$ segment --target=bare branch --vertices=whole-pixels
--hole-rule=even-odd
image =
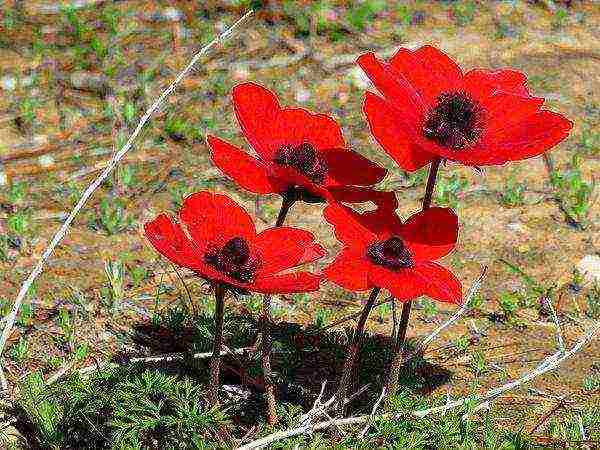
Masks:
[[[0,338],[0,355],[2,354],[22,303],[29,290],[36,279],[41,273],[46,262],[69,231],[70,226],[79,212],[99,186],[105,181],[121,160],[131,148],[133,143],[153,114],[188,74],[201,57],[233,35],[236,30],[249,19],[254,11],[250,10],[239,20],[196,53],[188,65],[181,71],[177,77],[143,115],[134,131],[124,146],[120,149],[102,172],[87,188],[63,224],[55,234],[52,240],[38,261],[34,269],[23,283],[14,303]]]
[[[420,342],[418,346],[418,350],[421,351],[425,349],[441,332],[455,322],[466,313],[471,310],[471,303],[473,298],[479,289],[488,271],[488,266],[484,266],[481,274],[478,278],[472,285],[461,308],[451,317],[447,321],[443,323]]]
[[[564,353],[566,348],[565,346],[564,339],[560,322],[552,303],[548,297],[544,295],[543,300],[550,311],[551,315],[556,327],[556,336],[558,347],[561,353]]]
[[[360,437],[363,438],[365,437],[374,420],[375,420],[377,410],[378,410],[386,394],[386,388],[384,387],[380,395],[374,405],[371,414],[367,423],[363,429],[360,434]]]

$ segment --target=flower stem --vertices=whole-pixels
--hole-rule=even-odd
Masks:
[[[270,357],[272,348],[271,325],[272,320],[270,308],[271,308],[271,295],[265,295],[263,299],[261,332],[262,336],[261,343],[261,360],[267,405],[267,421],[270,425],[274,425],[278,422],[277,405],[275,394],[275,387],[273,381],[273,376],[271,370]]]
[[[429,172],[428,177],[425,194],[422,205],[422,210],[424,211],[430,207],[433,195],[439,167],[441,162],[441,158],[437,158],[432,161]]]
[[[412,306],[412,301],[408,301],[403,304],[400,323],[397,334],[395,338],[393,357],[389,372],[387,384],[387,398],[389,399],[394,396],[398,389],[399,374],[403,363],[403,354],[406,338],[406,334]],[[441,158],[437,158],[432,161],[430,168],[422,205],[422,212],[430,208],[435,187],[439,167],[441,162]]]
[[[271,369],[270,358],[272,347],[271,326],[272,322],[271,309],[271,295],[264,295],[262,307],[261,328],[261,360],[267,405],[267,421],[270,425],[274,425],[278,422],[276,397],[275,396],[275,388]],[[295,203],[296,199],[290,195],[284,194],[282,197],[282,202],[275,226],[280,228],[284,223],[291,206]]]
[[[358,320],[351,344],[348,350],[337,394],[338,410],[343,417],[345,410],[345,400],[347,395],[347,391],[352,377],[354,367],[360,347],[364,333],[364,329],[368,316],[374,305],[377,297],[380,291],[380,287],[373,288]]]
[[[292,196],[285,194],[282,197],[282,202],[278,216],[275,225],[276,227],[280,227],[283,225],[287,215],[291,207],[296,201]]]
[[[213,352],[210,363],[210,380],[208,396],[209,406],[215,406],[219,404],[218,396],[220,384],[220,369],[221,351],[223,335],[224,307],[226,288],[222,283],[217,283],[215,287],[215,333],[213,347]]]

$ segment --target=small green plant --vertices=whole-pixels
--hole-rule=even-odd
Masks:
[[[572,157],[571,164],[571,168],[564,172],[554,171],[551,177],[551,182],[557,193],[556,199],[564,213],[568,216],[569,220],[574,221],[577,226],[583,226],[586,222],[592,202],[592,196],[595,186],[585,181],[579,167],[581,158],[576,154]]]
[[[118,199],[109,200],[104,198],[100,203],[97,214],[97,219],[92,222],[92,228],[105,231],[108,235],[113,235],[123,231],[131,227],[133,222],[132,218],[127,216],[125,212],[125,208],[122,200]]]
[[[21,335],[18,342],[14,344],[11,348],[11,358],[17,363],[21,363],[28,357],[28,353],[29,349],[27,340]]]
[[[142,283],[148,276],[148,271],[145,267],[137,265],[129,269],[130,276],[132,280],[133,287],[139,287]]]
[[[600,391],[600,374],[594,374],[585,378],[583,384],[584,390],[591,392]]]
[[[366,28],[367,24],[375,19],[376,15],[384,10],[386,6],[386,2],[381,0],[367,0],[352,6],[346,14],[346,21],[358,30],[362,31]]]
[[[175,141],[183,141],[187,139],[189,135],[193,128],[191,124],[187,121],[181,118],[177,117],[171,117],[166,120],[164,127],[165,134]]]
[[[522,183],[517,183],[514,177],[510,177],[507,181],[506,185],[502,192],[501,197],[501,203],[506,206],[510,207],[521,206],[524,204],[524,198],[523,194],[525,190],[526,186]]]
[[[69,311],[65,308],[60,308],[58,315],[58,325],[63,333],[65,342],[72,344],[74,337],[74,325],[73,320]]]
[[[33,320],[34,315],[34,311],[33,306],[29,303],[23,303],[19,311],[17,322],[20,326],[26,327],[31,325]]]
[[[588,292],[586,293],[587,313],[588,316],[593,319],[597,319],[600,318],[600,284],[596,280],[592,285]]]
[[[569,15],[567,10],[563,8],[558,8],[554,13],[552,20],[552,28],[555,30],[559,30],[565,27],[568,21]]]
[[[477,6],[475,2],[471,0],[466,1],[462,1],[454,3],[451,8],[452,15],[455,21],[458,26],[465,26],[472,22],[475,16]]]
[[[477,376],[479,376],[487,372],[488,368],[484,353],[480,350],[477,350],[471,354],[470,363],[471,368]]]
[[[25,211],[17,211],[16,213],[10,214],[6,222],[7,226],[7,230],[14,236],[23,236],[29,228],[30,223],[29,216]]]
[[[457,350],[461,353],[466,353],[469,348],[470,344],[469,337],[466,335],[462,335],[455,341],[454,345]]]
[[[434,317],[439,313],[437,306],[433,301],[426,299],[421,299],[419,302],[421,307],[422,307],[423,314],[426,320],[430,320]]]
[[[389,303],[384,303],[380,305],[377,309],[378,317],[380,323],[384,323],[387,317],[390,317],[392,313],[393,307],[391,302],[387,302]]]
[[[137,182],[137,169],[132,165],[122,165],[117,168],[116,173],[116,177],[117,181],[124,189],[128,190],[135,186]]]
[[[320,307],[316,309],[314,316],[314,322],[317,328],[321,328],[327,325],[334,314],[331,310]]]
[[[444,178],[440,177],[436,189],[436,193],[437,203],[442,206],[446,206],[455,209],[459,206],[459,196],[468,185],[468,181],[464,178],[453,172],[449,177]]]
[[[518,296],[514,293],[510,292],[505,292],[500,295],[499,301],[499,305],[502,311],[505,320],[509,321],[515,318],[517,311],[519,307],[519,300]]]
[[[24,182],[15,182],[10,185],[8,189],[7,195],[7,199],[10,204],[15,205],[21,204],[25,198],[27,193],[27,184]]]
[[[113,310],[125,297],[124,268],[123,264],[120,260],[113,261],[105,261],[105,271],[109,287],[108,294],[108,306]]]
[[[192,191],[189,185],[181,181],[179,181],[174,183],[167,186],[167,190],[170,196],[171,201],[174,207],[178,208],[178,210],[182,206],[184,198]]]

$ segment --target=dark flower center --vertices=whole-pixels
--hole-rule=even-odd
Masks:
[[[225,274],[238,281],[247,283],[252,281],[260,263],[259,259],[250,255],[250,251],[247,241],[240,237],[231,238],[222,248],[209,248],[205,254],[204,259],[206,263],[211,265],[217,270]]]
[[[480,104],[464,93],[460,92],[442,93],[437,99],[437,103],[426,115],[422,130],[424,136],[442,146],[455,150],[459,150],[472,147],[481,136],[483,129],[484,111]]]
[[[316,184],[322,184],[326,177],[328,172],[328,167],[326,162],[317,152],[311,144],[304,143],[297,146],[284,145],[277,150],[274,160],[279,165],[292,167],[307,177]]]
[[[393,236],[385,241],[376,242],[370,245],[367,250],[367,255],[375,264],[380,265],[389,269],[396,270],[402,268],[408,268],[413,266],[413,262],[411,253],[405,246],[401,238]]]

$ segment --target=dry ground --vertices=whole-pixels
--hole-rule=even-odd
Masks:
[[[179,195],[202,187],[227,192],[255,212],[255,198],[237,189],[210,164],[202,137],[207,131],[243,143],[228,94],[235,82],[254,80],[276,91],[284,104],[297,104],[332,115],[342,123],[347,140],[355,149],[390,168],[390,175],[381,185],[396,190],[403,217],[418,209],[424,183],[399,172],[370,137],[360,110],[365,81],[352,62],[356,53],[372,49],[387,55],[397,46],[437,45],[466,67],[513,67],[528,73],[534,94],[548,98],[547,105],[576,122],[572,136],[550,153],[557,172],[572,170],[571,158],[578,153],[583,180],[589,183],[599,171],[598,128],[600,113],[600,46],[594,33],[600,25],[600,14],[593,1],[576,2],[565,14],[519,0],[511,2],[457,2],[474,6],[473,11],[457,9],[453,2],[407,2],[410,13],[423,12],[422,23],[406,25],[402,9],[388,5],[367,20],[362,30],[346,16],[347,2],[335,1],[306,25],[301,10],[291,11],[276,7],[274,13],[261,12],[245,30],[198,68],[146,130],[127,160],[135,179],[129,183],[126,172],[96,194],[46,268],[27,302],[32,317],[23,317],[11,337],[3,362],[11,387],[26,373],[37,368],[47,376],[72,359],[73,350],[87,345],[80,367],[124,352],[151,354],[156,346],[134,341],[133,324],[149,323],[157,311],[187,300],[187,294],[171,266],[150,248],[140,233],[140,224],[164,210],[174,210]],[[10,231],[9,218],[21,212],[28,221],[17,245],[9,245],[6,257],[0,264],[0,293],[6,311],[20,285],[75,199],[132,129],[137,118],[208,37],[234,20],[242,10],[226,2],[202,9],[193,2],[98,2],[99,8],[76,13],[87,28],[80,32],[66,14],[46,14],[38,1],[25,2],[20,17],[5,10],[0,51],[0,181],[6,182],[0,189],[0,233]],[[451,380],[436,388],[455,396],[472,388],[479,390],[516,376],[554,350],[554,328],[533,301],[518,307],[512,320],[504,320],[500,300],[509,293],[528,291],[522,279],[498,259],[510,261],[543,286],[557,286],[554,297],[568,342],[572,342],[589,322],[590,285],[573,287],[573,270],[585,255],[600,255],[600,208],[592,203],[581,227],[569,224],[558,205],[544,160],[538,158],[509,166],[486,169],[483,174],[451,164],[441,170],[444,187],[453,175],[467,182],[452,192],[462,225],[458,248],[447,260],[467,287],[486,264],[491,268],[481,292],[482,306],[439,338],[438,347],[457,342],[463,336],[476,337],[464,354],[449,346],[427,353],[426,360],[451,372]],[[277,319],[309,325],[317,313],[330,322],[358,310],[361,298],[327,285],[321,292],[304,299],[280,299]],[[599,376],[600,351],[596,340],[558,370],[535,382],[535,386],[582,402],[600,391],[584,389],[584,380]],[[319,205],[296,205],[287,223],[312,229],[330,249],[332,259],[337,244],[322,219]],[[131,223],[125,230],[109,236],[104,228],[90,225],[101,215],[103,198],[120,199]],[[518,422],[521,413],[533,424],[543,415],[546,405],[523,393],[498,400],[512,405],[506,420]],[[441,305],[433,311],[426,305],[414,313],[409,332],[411,336],[422,336],[454,310]],[[109,309],[105,261],[124,262],[124,297]],[[259,208],[263,227],[274,221],[279,199],[263,198]],[[523,184],[523,196],[516,206],[506,206],[501,197],[511,183]],[[380,321],[375,313],[367,325],[374,333],[389,334],[392,320],[389,311]],[[203,286],[182,272],[193,298],[203,296]],[[154,20],[169,7],[181,13],[180,21]],[[61,310],[69,312],[74,338],[66,339]],[[484,375],[473,369],[474,353],[482,355],[487,363]],[[88,51],[94,38],[107,43],[107,53]],[[9,185],[24,181],[24,196],[11,196]],[[229,302],[231,309],[256,312],[242,300]],[[118,34],[107,33],[110,13],[116,15]],[[167,126],[178,120],[183,124],[183,138]],[[162,350],[183,349],[177,343]],[[94,74],[106,76],[105,81],[92,79]],[[130,275],[137,268],[144,277]],[[101,93],[105,82],[109,95]]]

